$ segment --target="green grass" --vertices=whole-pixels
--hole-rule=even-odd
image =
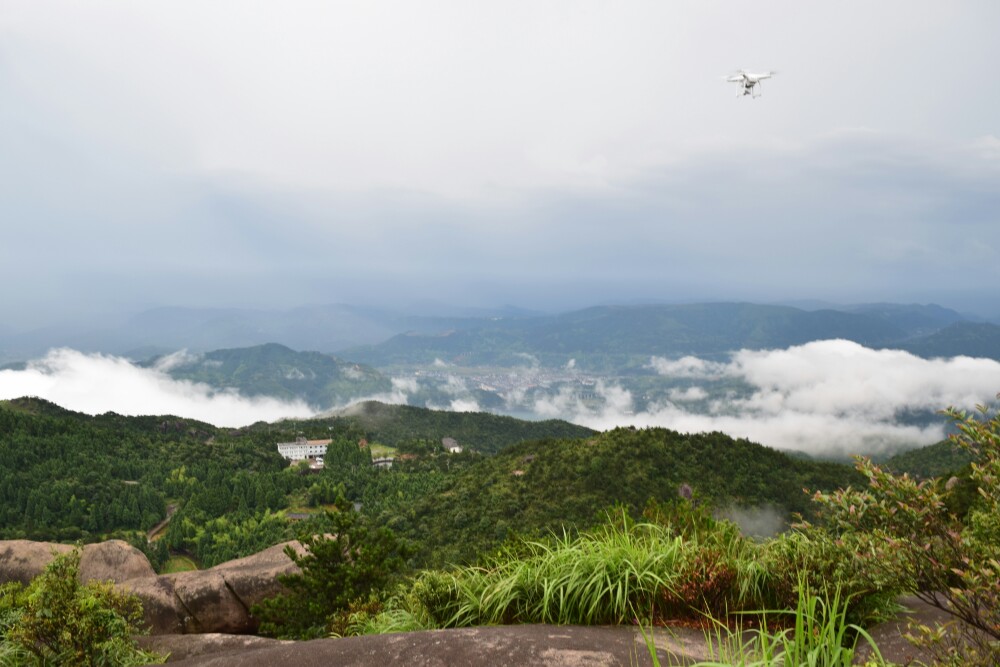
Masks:
[[[380,444],[370,444],[369,448],[372,458],[395,457],[398,451],[397,448]]]
[[[799,599],[795,611],[761,611],[750,614],[759,618],[759,629],[742,633],[716,622],[714,630],[705,635],[710,651],[710,659],[697,665],[704,667],[849,667],[853,664],[859,640],[864,639],[873,648],[873,658],[866,664],[881,666],[885,664],[874,641],[861,627],[846,622],[847,606],[839,590],[820,596],[812,593],[804,583],[799,589]],[[792,620],[791,626],[775,632],[767,631],[769,619],[786,620],[789,616]]]
[[[198,565],[191,558],[184,556],[171,556],[164,565],[161,574],[167,574],[181,572],[199,570]]]
[[[427,603],[433,616],[452,626],[509,623],[614,624],[633,621],[633,609],[651,610],[658,619],[696,616],[700,613],[741,608],[756,599],[759,589],[750,545],[735,532],[728,533],[729,539],[719,539],[720,531],[703,540],[693,534],[682,536],[670,526],[647,522],[634,522],[624,512],[597,529],[573,537],[567,534],[547,541],[524,542],[500,553],[481,566],[463,568],[451,573],[450,593],[435,592]]]

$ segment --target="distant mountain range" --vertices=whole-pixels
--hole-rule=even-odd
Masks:
[[[391,379],[371,367],[341,360],[333,356],[316,352],[297,352],[278,344],[271,343],[247,348],[217,350],[200,355],[177,355],[170,357],[157,357],[141,364],[145,366],[159,366],[174,378],[204,383],[217,388],[235,388],[244,396],[266,396],[287,400],[303,400],[315,409],[322,410],[338,404],[343,405],[355,399],[384,393],[391,390]]]
[[[898,348],[929,356],[984,355],[1000,359],[1000,325],[965,322],[959,313],[937,306],[875,304],[843,310],[804,310],[793,307],[735,303],[679,305],[605,306],[576,311],[557,316],[484,320],[474,326],[431,333],[407,332],[381,343],[342,351],[344,357],[382,367],[440,361],[464,366],[523,365],[528,357],[544,366],[561,366],[574,359],[578,367],[601,372],[647,362],[650,355],[716,357],[741,349],[779,349],[823,339],[841,338],[874,348]]]
[[[970,321],[955,311],[935,305],[871,304],[812,310],[787,306],[740,303],[706,303],[678,305],[599,306],[556,315],[545,315],[512,309],[433,316],[418,316],[345,305],[307,306],[284,311],[168,308],[146,311],[106,331],[76,332],[52,329],[24,334],[0,333],[0,363],[37,358],[50,348],[63,346],[146,359],[183,348],[194,352],[251,347],[275,342],[293,349],[333,353],[343,359],[380,368],[443,362],[471,366],[565,365],[572,358],[582,368],[598,371],[627,367],[650,355],[719,357],[734,350],[783,348],[820,339],[843,338],[871,347],[904,349],[925,357],[967,355],[1000,359],[1000,325]]]

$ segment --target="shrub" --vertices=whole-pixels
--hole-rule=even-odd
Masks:
[[[1000,519],[1000,415],[980,405],[977,415],[951,409],[944,411],[956,424],[958,431],[951,439],[974,456],[970,475],[981,497],[970,509],[965,525],[948,508],[948,488],[937,480],[917,481],[905,475],[894,476],[866,459],[858,459],[857,467],[869,480],[867,489],[844,489],[831,494],[816,494],[828,529],[837,541],[852,540],[862,562],[872,569],[890,573],[928,603],[953,615],[958,623],[945,628],[917,627],[911,635],[914,641],[935,651],[940,663],[983,666],[1000,664]]]
[[[278,578],[288,591],[254,606],[252,611],[261,621],[260,630],[262,634],[284,638],[302,639],[321,637],[331,633],[331,624],[336,623],[338,631],[345,627],[345,618],[337,616],[350,609],[352,603],[358,606],[366,604],[370,597],[383,591],[402,568],[405,561],[406,550],[389,529],[371,526],[369,521],[353,510],[327,512],[324,534],[303,536],[300,540],[305,548],[303,556],[288,546],[286,553],[302,571],[297,574],[283,575]]]
[[[0,659],[7,664],[70,665],[138,665],[161,661],[157,655],[139,650],[132,637],[140,631],[143,607],[136,596],[116,591],[110,583],[89,583],[82,586],[78,580],[80,553],[78,549],[66,554],[58,555],[27,588],[11,585],[0,588],[0,633],[3,637]]]

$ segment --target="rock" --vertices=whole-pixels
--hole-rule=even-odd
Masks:
[[[145,555],[138,549],[121,540],[111,540],[105,542],[85,545],[82,551],[80,565],[80,578],[81,582],[96,581],[112,581],[116,583],[146,577],[155,577],[156,573]]]
[[[253,635],[235,635],[215,633],[206,633],[198,635],[170,634],[137,637],[137,642],[141,648],[163,655],[167,655],[169,663],[194,658],[204,658],[215,654],[275,647],[295,642],[258,637]]]
[[[278,580],[278,575],[298,573],[299,569],[284,552],[286,546],[291,546],[299,555],[306,551],[299,542],[293,541],[273,546],[256,554],[217,565],[211,570],[223,574],[226,584],[248,609],[266,598],[274,596],[282,591],[282,587]]]
[[[334,639],[323,639],[262,647],[255,650],[247,647],[178,659],[177,666],[248,667],[271,667],[275,665],[359,667],[396,664],[411,667],[439,667],[445,665],[478,665],[484,667],[516,666],[521,667],[593,667],[648,666],[654,664],[641,633],[633,626],[604,627],[521,625],[454,629]],[[657,660],[664,665],[689,665],[709,658],[703,632],[699,630],[672,627],[669,631],[657,630],[655,637]]]
[[[248,608],[227,586],[224,576],[219,571],[213,570],[183,572],[176,575],[165,575],[174,578],[174,592],[193,621],[184,631],[193,633],[216,632],[238,634],[252,632],[256,624],[251,620]]]
[[[299,542],[280,544],[248,557],[221,564],[208,570],[185,572],[157,576],[143,553],[118,539],[102,543],[87,545],[81,550],[80,581],[113,581],[119,588],[136,594],[142,601],[145,621],[151,634],[210,633],[253,633],[259,624],[248,610],[255,604],[282,591],[278,575],[299,571],[297,567],[284,551],[287,544],[301,554],[304,550]],[[0,582],[17,581],[25,584],[38,575],[56,554],[73,551],[73,546],[20,540],[0,542]]]
[[[26,585],[35,577],[42,573],[45,567],[54,559],[55,555],[71,552],[74,548],[69,545],[23,540],[0,541],[0,584],[15,581]]]
[[[175,593],[173,580],[168,576],[154,576],[130,580],[119,585],[119,589],[136,594],[142,602],[145,626],[152,635],[184,633],[192,623],[190,616]]]

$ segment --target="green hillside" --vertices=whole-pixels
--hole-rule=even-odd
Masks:
[[[957,473],[964,468],[973,460],[973,456],[968,452],[954,445],[951,441],[947,440],[941,442],[897,454],[886,460],[884,464],[886,468],[897,473],[907,473],[918,478],[924,479]]]
[[[142,534],[164,518],[170,505],[177,510],[155,547],[189,555],[206,565],[241,556],[294,536],[297,529],[282,513],[286,509],[314,512],[343,495],[415,545],[418,563],[474,559],[509,536],[591,526],[608,507],[621,502],[639,509],[650,499],[675,498],[679,484],[688,483],[699,498],[721,505],[770,506],[782,513],[807,508],[803,487],[830,489],[853,481],[854,473],[848,466],[795,459],[765,447],[719,434],[685,435],[662,429],[621,429],[601,434],[562,422],[527,422],[481,413],[446,413],[411,407],[362,404],[357,413],[313,420],[258,424],[234,431],[171,416],[126,417],[112,413],[90,417],[34,398],[0,402],[0,538],[90,542],[117,534],[148,547]],[[300,437],[332,439],[323,471],[311,473],[289,464],[277,454],[275,443]],[[358,446],[361,439],[395,447],[403,455],[389,471],[371,466],[371,451]],[[442,437],[453,437],[467,448],[463,454],[447,454],[440,445]]]
[[[390,391],[391,380],[371,367],[345,361],[330,355],[316,352],[298,352],[278,344],[271,343],[253,347],[212,351],[168,367],[168,373],[174,378],[204,383],[219,389],[232,388],[247,396],[266,396],[287,400],[303,400],[316,409],[327,409],[356,399]],[[150,361],[146,365],[154,365],[163,358]]]
[[[768,507],[787,518],[789,512],[808,512],[811,503],[803,488],[827,490],[860,482],[861,477],[848,465],[799,459],[746,440],[736,440],[720,433],[687,435],[664,429],[619,428],[590,438],[528,442],[505,449],[497,456],[482,460],[441,481],[434,493],[414,500],[412,507],[394,507],[385,512],[384,521],[416,540],[425,535],[424,560],[436,564],[474,560],[477,554],[498,546],[506,537],[518,533],[537,534],[589,526],[602,519],[601,512],[613,504],[625,504],[638,511],[650,500],[676,499],[680,485],[689,484],[697,497],[715,506]]]
[[[524,355],[530,355],[546,366],[560,366],[574,358],[579,368],[603,370],[646,364],[650,355],[675,356],[687,355],[716,356],[740,349],[783,348],[820,339],[843,338],[876,348],[906,339],[937,321],[932,316],[918,317],[912,309],[879,309],[868,312],[847,312],[835,310],[806,311],[791,307],[736,303],[678,305],[604,306],[571,312],[559,316],[484,321],[477,327],[447,330],[435,334],[413,333],[396,336],[378,345],[355,348],[342,352],[345,356],[380,367],[402,364],[428,364],[437,359],[460,365],[525,365]]]
[[[987,323],[959,322],[928,335],[903,343],[898,347],[925,358],[944,357],[951,357],[960,355],[1000,360],[1000,326]]]

